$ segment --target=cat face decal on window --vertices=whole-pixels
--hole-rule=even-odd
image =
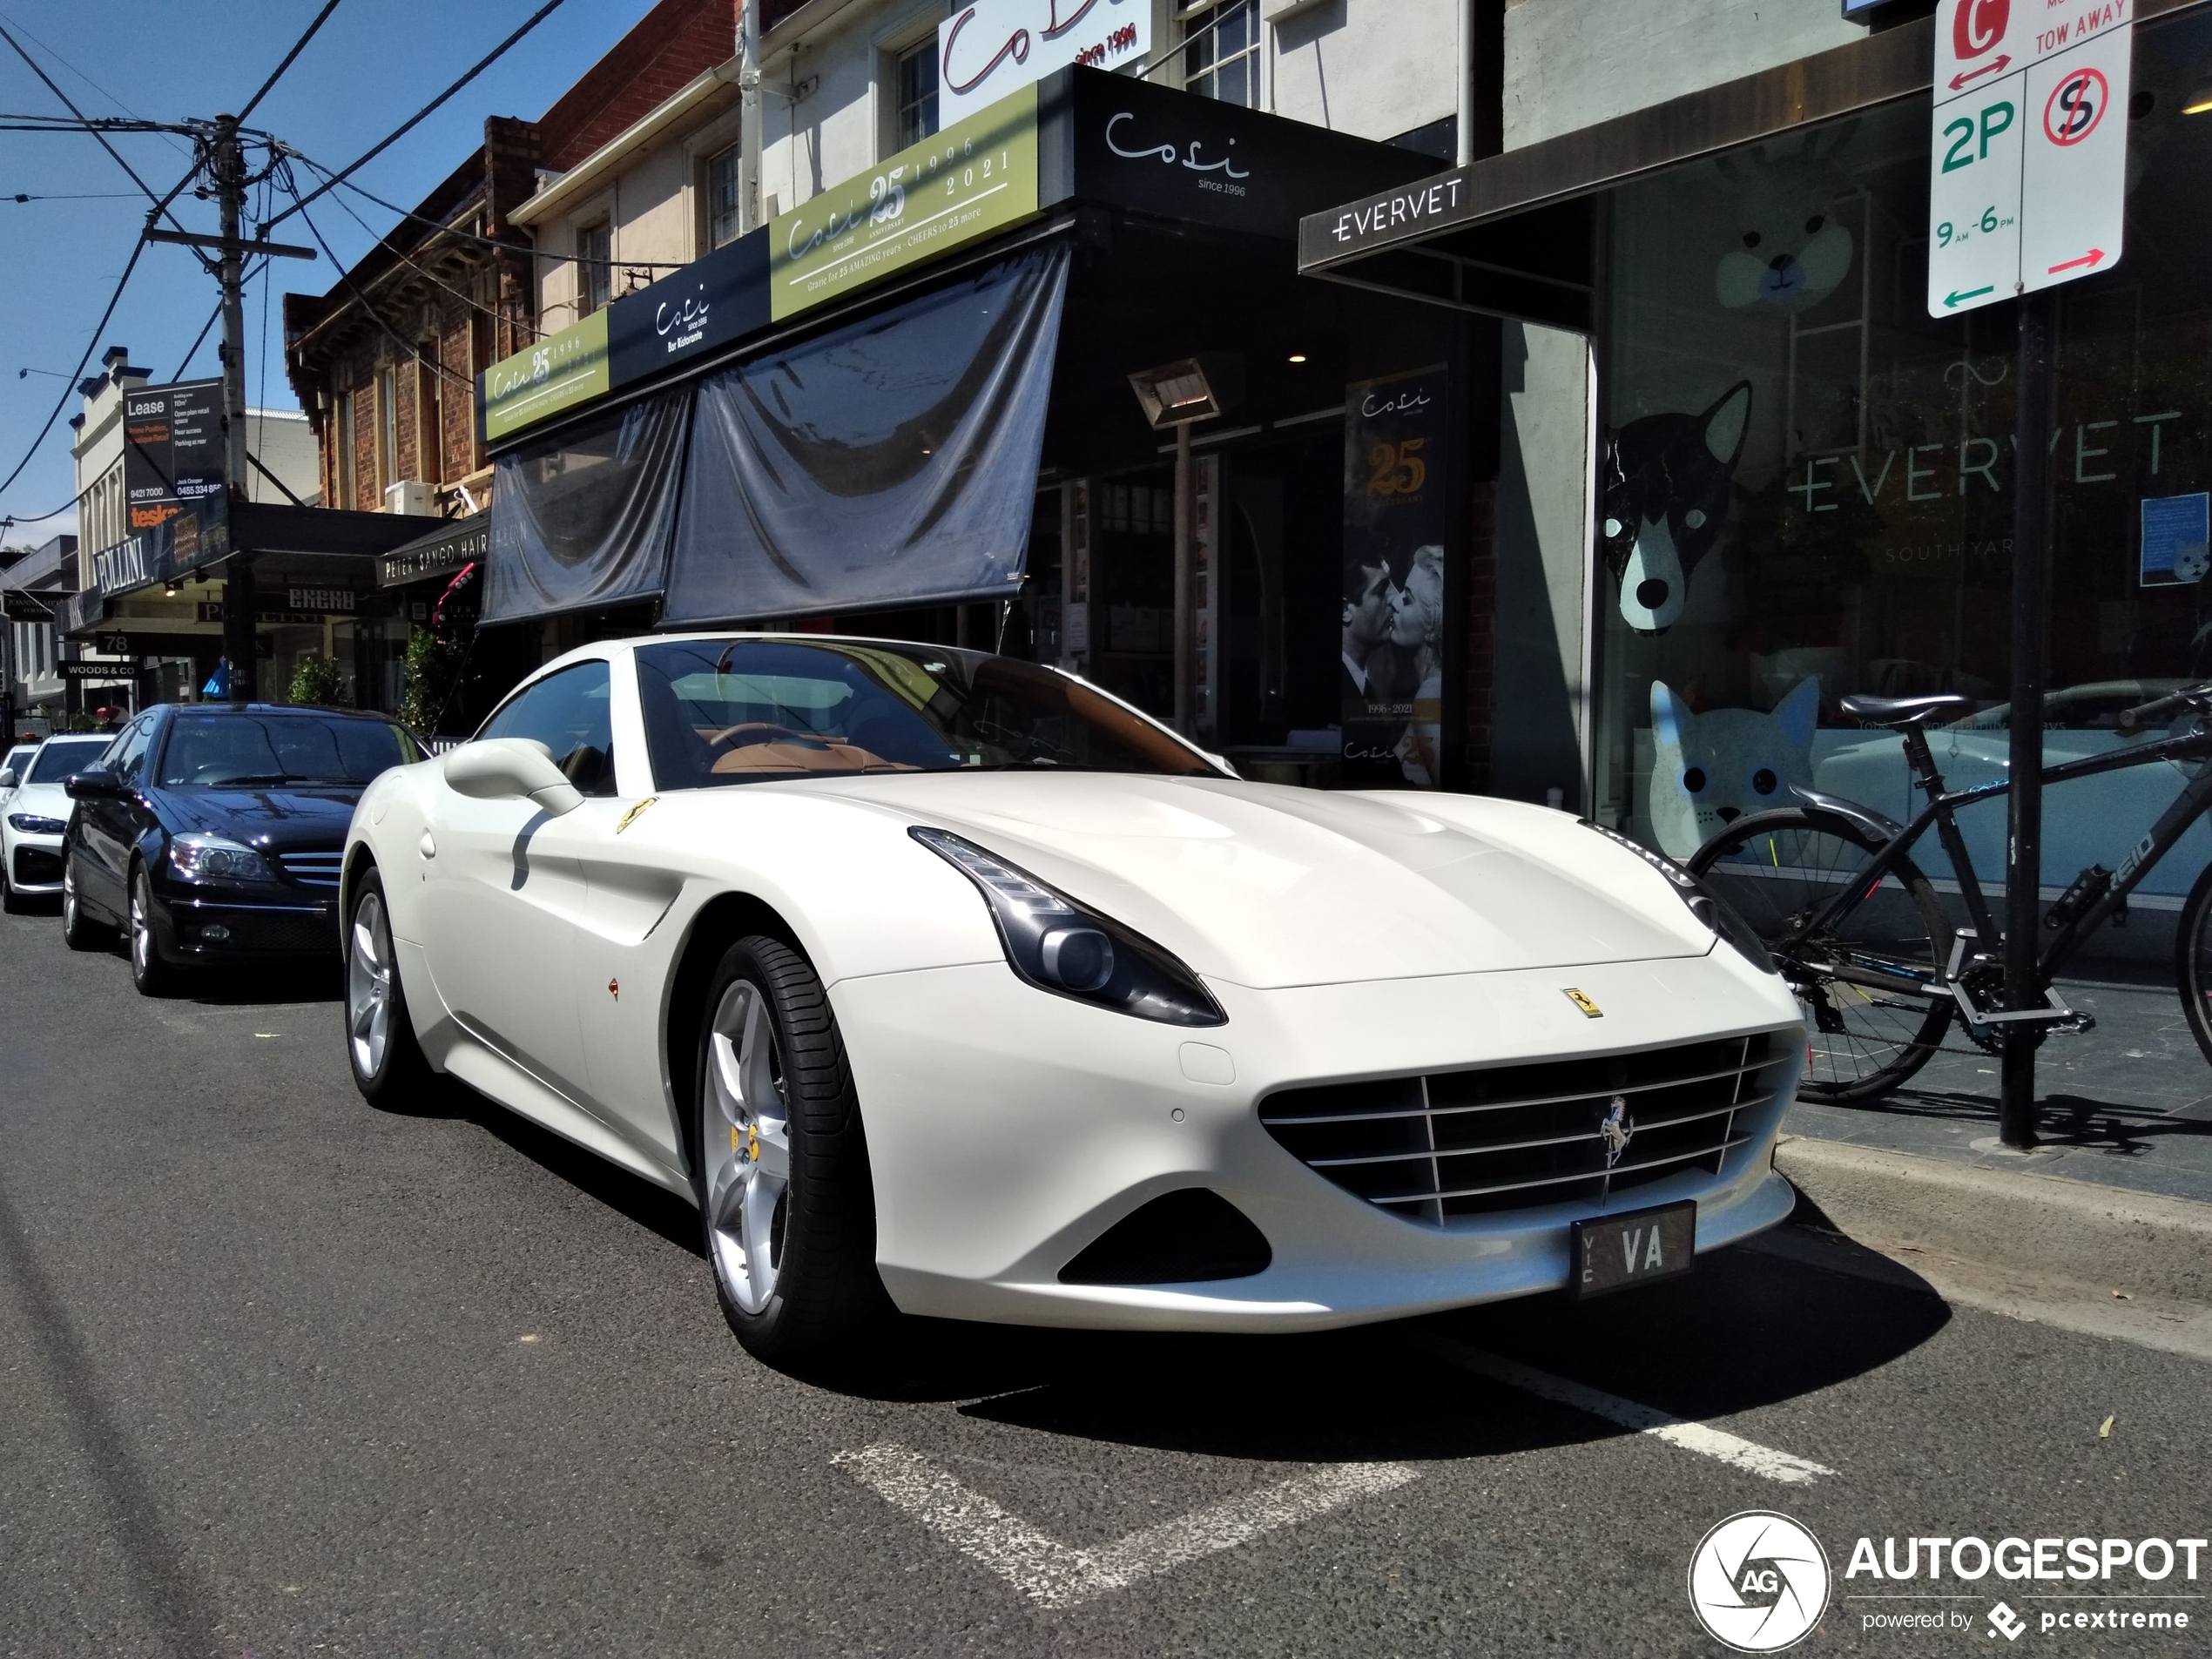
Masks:
[[[1667,413],[1642,417],[1607,434],[1602,458],[1601,545],[1608,566],[1620,581],[1620,613],[1637,632],[1661,633],[1683,614],[1690,573],[1721,534],[1729,507],[1734,474],[1744,446],[1751,406],[1751,386],[1748,381],[1737,382],[1700,415]]]
[[[1797,804],[1789,786],[1812,783],[1811,750],[1819,707],[1819,680],[1809,678],[1794,687],[1770,714],[1747,709],[1716,709],[1696,715],[1664,684],[1655,679],[1651,690],[1655,756],[1647,792],[1646,816],[1660,848],[1672,857],[1686,860],[1724,826],[1748,813]]]

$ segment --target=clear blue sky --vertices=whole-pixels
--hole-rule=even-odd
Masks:
[[[14,469],[61,393],[123,268],[148,206],[118,165],[90,136],[0,132],[0,478]],[[87,115],[130,114],[158,120],[209,117],[240,106],[307,26],[320,0],[0,0],[0,19]],[[543,0],[345,0],[249,121],[333,169],[348,163],[439,92],[538,8]],[[651,0],[568,0],[453,100],[357,176],[367,190],[409,206],[480,145],[486,114],[536,118],[648,9]],[[212,334],[185,364],[183,355],[216,304],[215,287],[185,247],[149,246],[92,357],[118,344],[158,381],[218,373]],[[295,408],[281,362],[280,294],[286,288],[321,293],[337,281],[328,261],[280,260],[246,293],[249,403]],[[0,497],[0,514],[37,515],[65,502],[75,491],[65,421],[78,407],[73,394],[30,465]],[[350,263],[373,239],[338,204],[345,200],[380,234],[392,217],[341,190],[308,210],[334,252]],[[165,192],[192,164],[187,139],[128,134],[111,140],[150,185]],[[0,43],[0,112],[65,113],[52,94]],[[73,515],[5,530],[7,545],[31,545],[75,524]],[[215,230],[215,207],[185,196],[178,214],[190,228]],[[312,246],[295,215],[276,234]],[[14,201],[16,194],[84,199]]]

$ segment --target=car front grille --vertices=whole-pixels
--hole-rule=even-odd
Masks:
[[[325,851],[280,853],[278,860],[287,873],[298,882],[310,887],[336,888],[341,883],[343,856],[342,849]]]
[[[1259,1103],[1260,1122],[1285,1150],[1339,1187],[1402,1217],[1441,1225],[1453,1219],[1557,1204],[1602,1204],[1613,1194],[1694,1170],[1718,1176],[1730,1155],[1755,1140],[1763,1124],[1749,1121],[1779,1108],[1777,1096],[1797,1050],[1796,1033],[1768,1033],[1634,1054],[1291,1089],[1271,1094]]]

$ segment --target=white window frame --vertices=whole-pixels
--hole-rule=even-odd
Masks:
[[[948,14],[947,0],[925,0],[924,3],[907,8],[873,33],[871,42],[875,69],[869,93],[873,108],[877,158],[880,159],[898,152],[898,59],[921,43],[935,39],[940,24]]]

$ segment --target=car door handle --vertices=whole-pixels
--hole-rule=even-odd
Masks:
[[[436,855],[436,846],[431,834],[426,831],[421,838],[418,849],[421,857],[426,860],[434,859]]]

